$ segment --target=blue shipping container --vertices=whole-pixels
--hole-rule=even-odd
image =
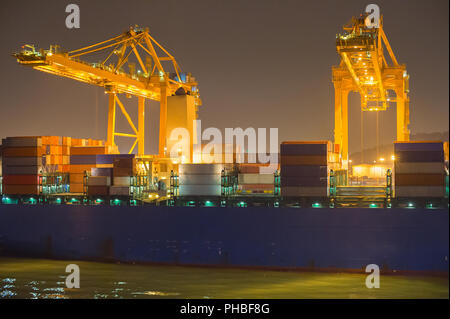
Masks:
[[[328,145],[326,144],[281,144],[280,147],[280,152],[281,156],[286,155],[327,155],[327,149]]]
[[[133,154],[108,154],[106,155],[97,155],[96,162],[97,160],[97,164],[113,164],[115,159],[126,159],[133,158],[136,156]]]
[[[405,151],[442,151],[443,149],[443,143],[441,142],[413,143],[408,142],[400,143],[396,142],[398,143],[394,143],[394,152]]]
[[[401,162],[444,162],[444,154],[443,150],[439,151],[405,151],[397,152],[393,153],[395,154],[396,161]]]
[[[281,176],[300,176],[321,177],[327,177],[327,166],[321,165],[281,165]]]

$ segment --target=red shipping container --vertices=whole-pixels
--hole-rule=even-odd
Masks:
[[[109,186],[89,186],[88,189],[87,194],[90,195],[101,195],[105,196],[109,195]]]
[[[5,175],[7,176],[3,176],[3,185],[38,185],[39,183],[39,175]]]

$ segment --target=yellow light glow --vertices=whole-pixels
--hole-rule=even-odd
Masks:
[[[383,158],[378,159],[382,162],[386,159]]]
[[[393,154],[391,157],[391,160],[395,161],[395,156]]]

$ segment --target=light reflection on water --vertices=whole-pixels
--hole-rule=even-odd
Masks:
[[[449,298],[448,278],[392,276],[381,276],[381,287],[377,289],[366,289],[365,284],[365,276],[361,274],[293,272],[182,267],[166,266],[130,265],[74,261],[58,261],[38,259],[22,259],[0,258],[0,298],[24,298],[43,299],[92,298],[96,299],[113,298]],[[65,287],[65,267],[72,262],[80,266],[80,289],[69,289]]]

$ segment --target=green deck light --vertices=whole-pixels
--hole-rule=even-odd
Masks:
[[[313,203],[312,206],[314,208],[320,208],[321,206],[321,204],[317,202],[315,203]]]
[[[378,206],[374,203],[370,203],[372,204],[368,205],[372,208],[376,208]]]
[[[411,201],[409,204],[408,202],[408,207],[413,208],[414,206],[414,205]]]
[[[208,200],[206,201],[205,202],[205,207],[214,207],[215,205],[212,201]]]

